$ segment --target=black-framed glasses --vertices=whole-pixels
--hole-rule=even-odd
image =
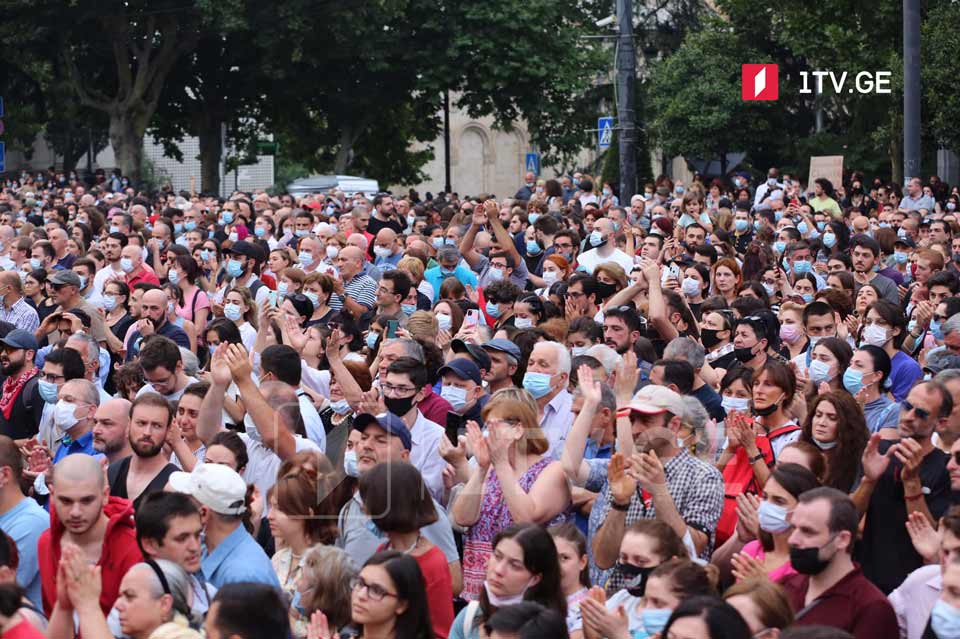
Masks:
[[[924,420],[930,417],[930,412],[924,409],[915,406],[907,400],[902,400],[901,405],[902,409],[908,412],[912,411],[916,414],[919,419]]]
[[[378,584],[371,584],[367,582],[361,577],[356,577],[351,580],[350,584],[353,591],[358,591],[366,588],[368,597],[374,601],[382,601],[386,596],[395,597],[399,595],[390,592]]]

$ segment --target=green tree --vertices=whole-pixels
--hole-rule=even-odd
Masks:
[[[928,122],[936,142],[948,148],[960,149],[960,96],[956,84],[956,62],[955,53],[960,45],[960,8],[952,2],[944,2],[931,9],[923,24],[921,54],[922,60],[922,87],[925,99],[922,109],[924,121]]]
[[[689,34],[678,51],[654,67],[647,92],[651,117],[649,128],[652,136],[667,154],[709,159],[721,157],[722,173],[726,174],[726,154],[731,151],[756,149],[773,131],[769,115],[772,110],[771,103],[742,101],[739,81],[742,59],[763,62],[764,58],[719,22],[713,22],[702,31]]]

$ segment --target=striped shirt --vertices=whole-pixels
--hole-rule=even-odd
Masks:
[[[358,274],[344,285],[344,294],[368,309],[368,310],[373,308],[376,304],[377,291],[378,285],[372,278],[362,274]],[[343,307],[343,301],[340,295],[332,295],[329,301],[330,308],[336,311],[340,311]]]
[[[9,308],[4,305],[0,304],[0,320],[8,322],[12,324],[17,328],[33,333],[38,329],[40,323],[37,311],[21,297],[12,305]]]

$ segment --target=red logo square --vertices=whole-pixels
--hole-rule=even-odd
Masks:
[[[777,100],[779,95],[778,72],[778,64],[743,64],[741,72],[742,100]]]

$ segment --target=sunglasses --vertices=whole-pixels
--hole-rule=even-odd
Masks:
[[[904,399],[901,403],[902,409],[908,412],[913,410],[919,419],[924,420],[930,417],[930,412],[924,409],[915,406],[908,401]]]

